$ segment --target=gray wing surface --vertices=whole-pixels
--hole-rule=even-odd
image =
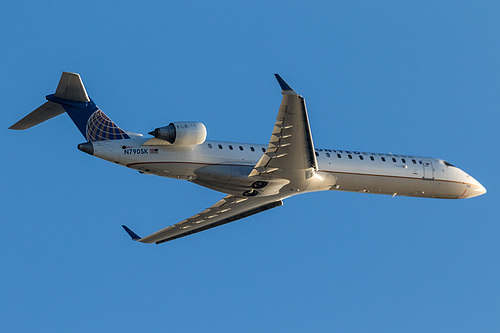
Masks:
[[[165,228],[143,238],[141,238],[127,227],[123,226],[132,238],[134,240],[145,243],[154,243],[158,244],[186,236],[212,228],[244,218],[281,205],[283,204],[280,196],[252,197],[248,197],[229,195],[207,209],[183,221]]]
[[[65,112],[64,108],[59,104],[49,101],[39,107],[10,127],[8,129],[20,130],[24,130],[57,116]]]
[[[302,174],[308,170],[317,171],[317,163],[308,117],[304,98],[296,94],[288,84],[277,74],[275,75],[282,89],[283,98],[279,110],[268,147],[266,151],[250,174],[250,177],[255,176],[262,176],[269,175],[273,177],[287,179],[291,181],[296,178],[298,172]]]

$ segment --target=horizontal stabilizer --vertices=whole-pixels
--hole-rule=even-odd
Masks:
[[[64,108],[59,104],[49,101],[48,101],[26,116],[10,127],[8,129],[20,130],[24,130],[50,119],[61,114],[65,112]]]
[[[74,101],[85,102],[89,102],[90,100],[88,96],[82,81],[79,74],[67,72],[63,72],[60,79],[56,92],[54,96],[56,97]]]
[[[129,235],[132,239],[132,240],[137,241],[141,239],[141,237],[139,236],[131,230],[131,229],[124,225],[121,226],[124,228],[124,229]]]

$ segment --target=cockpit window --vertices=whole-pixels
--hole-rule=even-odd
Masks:
[[[455,166],[450,163],[446,161],[443,161],[443,162],[446,166],[455,167]]]

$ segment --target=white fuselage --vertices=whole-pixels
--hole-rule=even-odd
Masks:
[[[407,155],[373,153],[328,149],[315,149],[318,166],[316,173],[317,182],[311,184],[304,192],[331,190],[404,196],[453,199],[474,197],[486,192],[483,186],[472,177],[460,169],[440,159]],[[247,177],[268,147],[266,145],[216,141],[207,141],[200,145],[182,146],[171,145],[143,146],[147,139],[132,139],[92,142],[94,156],[146,173],[165,177],[188,180],[200,185],[225,193],[238,194],[249,189],[253,181]],[[282,191],[293,190],[284,186]]]

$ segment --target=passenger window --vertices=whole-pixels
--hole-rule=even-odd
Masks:
[[[330,157],[330,154],[328,153],[325,154],[327,155],[325,156]]]
[[[373,156],[370,156],[370,160],[373,161],[375,160]]]
[[[393,162],[397,162],[396,158],[392,158]]]
[[[406,160],[404,159],[401,160],[403,161],[401,162],[406,163]]]
[[[360,160],[364,160],[364,157],[361,155],[359,155]]]
[[[241,146],[239,146],[239,149],[242,151],[245,149]]]
[[[263,153],[264,152],[267,150],[265,148],[261,148]]]
[[[253,153],[255,151],[254,147],[250,147],[250,149]]]
[[[220,144],[218,145],[219,149],[223,149],[222,145]]]
[[[352,155],[349,154],[348,157],[350,159],[352,159]]]
[[[381,159],[384,163],[386,161],[385,157],[381,157]]]
[[[210,148],[212,148],[212,144],[209,143],[208,146]]]
[[[231,145],[228,146],[230,150],[233,150],[233,146]]]
[[[316,154],[314,155],[319,156],[319,153],[317,152],[314,153]]]
[[[415,164],[416,164],[416,162],[413,158],[412,160],[412,163]]]
[[[422,161],[420,159],[419,164],[422,164]]]
[[[340,158],[342,157],[341,154],[337,154],[337,157]]]

